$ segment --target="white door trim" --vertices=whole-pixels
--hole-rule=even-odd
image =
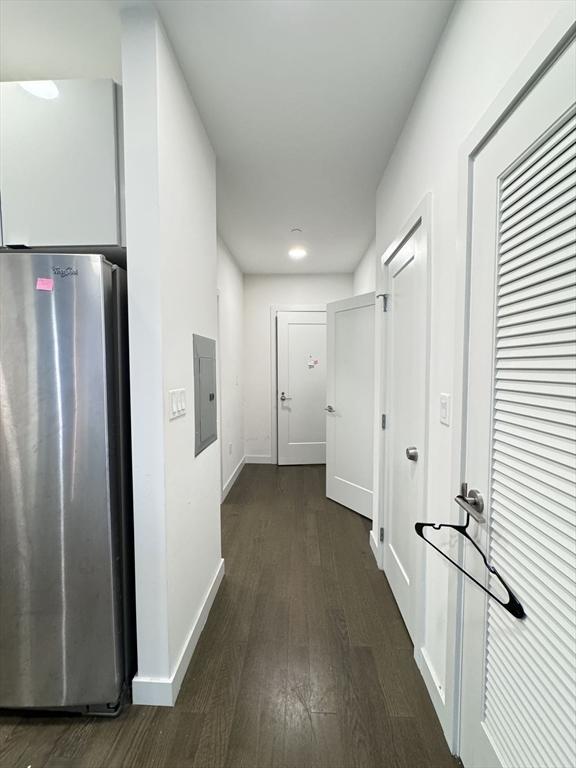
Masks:
[[[294,305],[290,305],[272,305],[270,309],[270,359],[271,363],[270,368],[271,377],[270,396],[271,400],[270,404],[271,422],[271,454],[269,459],[263,457],[259,463],[266,463],[277,464],[278,460],[278,423],[277,400],[277,344],[276,321],[278,312],[326,312],[326,304]]]
[[[470,283],[473,163],[480,150],[509,115],[543,72],[559,54],[576,33],[576,11],[567,7],[559,12],[544,32],[461,147],[459,154],[458,175],[458,189],[457,244],[454,268],[456,292],[454,297],[455,313],[455,345],[453,399],[453,424],[451,481],[452,491],[456,496],[464,479],[464,449],[466,434],[466,408]],[[454,754],[460,754],[460,725],[462,637],[463,603],[463,576],[454,569],[454,576],[449,580],[446,659],[453,659],[453,665],[447,664],[446,681],[445,733],[450,735],[449,744]]]
[[[427,253],[427,268],[426,291],[427,300],[426,315],[427,336],[426,343],[426,422],[428,422],[430,334],[431,304],[431,196],[429,192],[415,210],[379,259],[376,278],[375,368],[375,423],[380,425],[382,414],[386,413],[387,408],[386,395],[387,371],[386,362],[383,358],[382,351],[385,338],[384,314],[382,304],[382,296],[386,291],[383,276],[383,266],[392,260],[395,255],[411,236],[422,226],[425,233]],[[380,540],[380,527],[386,529],[388,522],[384,519],[386,451],[386,430],[376,429],[374,437],[374,451],[376,459],[374,466],[374,505],[373,524],[370,541],[379,569],[383,569],[383,556],[384,548]],[[427,492],[427,461],[424,476],[424,500]],[[426,453],[428,457],[428,423],[426,423]]]
[[[225,491],[224,487],[226,482],[224,478],[224,468],[222,430],[222,387],[221,364],[221,352],[220,348],[221,336],[220,307],[221,296],[220,289],[217,288],[216,293],[217,315],[216,359],[217,377],[217,437],[219,442],[220,460],[220,496],[222,504],[225,497]]]
[[[427,521],[428,494],[430,396],[431,303],[432,267],[431,219],[432,207],[432,197],[429,192],[423,199],[382,255],[377,270],[377,296],[386,292],[384,268],[417,230],[422,230],[426,245],[426,289],[425,376],[424,388],[425,396],[424,452],[425,458],[421,507],[418,518]],[[375,439],[375,452],[376,458],[374,472],[375,502],[374,506],[375,518],[370,540],[373,551],[377,548],[376,558],[379,567],[383,569],[384,547],[380,540],[379,529],[384,526],[384,536],[389,527],[390,511],[386,509],[389,465],[387,453],[387,430],[377,429]],[[422,559],[417,559],[415,578],[417,599],[416,618],[414,629],[414,657],[424,679],[438,713],[445,707],[433,674],[427,662],[424,649],[425,583],[425,569]],[[386,315],[383,311],[381,301],[377,304],[376,341],[376,383],[377,420],[388,410],[388,379],[390,372],[382,351],[386,335],[385,322]]]

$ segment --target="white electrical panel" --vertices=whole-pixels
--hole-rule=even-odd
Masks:
[[[217,439],[216,379],[216,349],[215,340],[194,334],[193,339],[194,369],[194,396],[195,418],[195,452],[196,456]]]

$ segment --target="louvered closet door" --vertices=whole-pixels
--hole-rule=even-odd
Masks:
[[[567,768],[576,764],[576,416],[576,159],[575,60],[573,43],[540,81],[475,160],[471,256],[471,280],[466,475],[469,487],[480,491],[486,502],[486,523],[471,523],[471,532],[521,602],[527,615],[523,621],[514,618],[469,581],[465,588],[461,753],[465,768]],[[481,563],[466,552],[466,566],[491,589],[498,590]]]

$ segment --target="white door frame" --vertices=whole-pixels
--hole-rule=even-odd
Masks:
[[[382,414],[386,414],[389,409],[388,397],[390,369],[383,351],[386,338],[386,314],[383,310],[381,297],[387,290],[384,280],[384,268],[412,236],[419,230],[423,233],[426,246],[426,290],[425,373],[424,390],[425,394],[424,459],[422,498],[419,520],[427,521],[429,449],[430,391],[431,306],[432,259],[431,228],[432,196],[429,192],[421,202],[381,257],[377,269],[376,330],[375,334],[376,354],[376,421],[380,424]],[[388,481],[387,477],[390,470],[387,443],[388,432],[377,428],[375,437],[374,498],[374,519],[370,540],[379,568],[383,569],[384,547],[380,540],[380,529],[384,528],[384,537],[390,526],[390,510],[386,509]],[[414,656],[436,707],[444,705],[438,699],[438,691],[422,651],[424,639],[425,575],[422,559],[417,559],[415,569],[415,592],[417,596],[416,619],[414,630]]]
[[[426,388],[426,418],[428,422],[429,408],[429,366],[430,344],[431,294],[431,195],[428,193],[421,202],[400,230],[398,235],[388,246],[378,261],[376,279],[375,365],[375,424],[381,424],[381,416],[387,412],[387,394],[386,389],[388,372],[387,363],[383,354],[385,339],[385,314],[383,310],[382,297],[386,290],[383,279],[383,266],[389,262],[413,234],[421,227],[425,233],[427,253],[426,262],[427,277],[426,282],[426,320],[427,336],[425,349],[427,364],[425,388]],[[370,536],[370,544],[379,568],[383,570],[383,558],[384,548],[380,540],[382,528],[387,529],[387,521],[384,514],[386,469],[386,430],[375,429],[374,442],[375,463],[374,468],[374,494],[373,525]],[[428,452],[428,424],[426,422],[426,469],[424,476],[423,498],[426,499]]]
[[[572,8],[560,10],[479,122],[460,149],[458,171],[458,224],[456,258],[454,266],[456,292],[455,297],[455,351],[453,397],[453,424],[451,481],[452,493],[456,495],[464,481],[466,433],[467,385],[471,265],[472,194],[474,162],[482,148],[498,128],[507,118],[534,83],[576,33],[576,14]],[[454,568],[454,575],[449,581],[447,635],[447,659],[454,659],[453,665],[446,664],[446,722],[452,726],[450,744],[453,753],[460,754],[461,661],[463,650],[463,617],[464,577]]]
[[[224,490],[224,465],[223,456],[224,444],[222,438],[222,386],[221,363],[221,328],[220,315],[221,307],[220,303],[221,299],[220,289],[217,287],[216,294],[217,322],[216,362],[217,374],[217,435],[219,443],[220,459],[220,501],[223,502],[225,497]]]
[[[270,388],[271,398],[271,454],[269,462],[273,464],[278,464],[278,421],[277,398],[277,332],[276,321],[278,312],[326,312],[326,304],[312,304],[310,305],[272,305],[270,309],[270,362],[271,384]]]

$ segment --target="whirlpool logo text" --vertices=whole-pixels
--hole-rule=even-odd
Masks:
[[[64,267],[56,266],[52,268],[52,273],[62,278],[74,276],[78,276],[78,269],[71,267]]]

